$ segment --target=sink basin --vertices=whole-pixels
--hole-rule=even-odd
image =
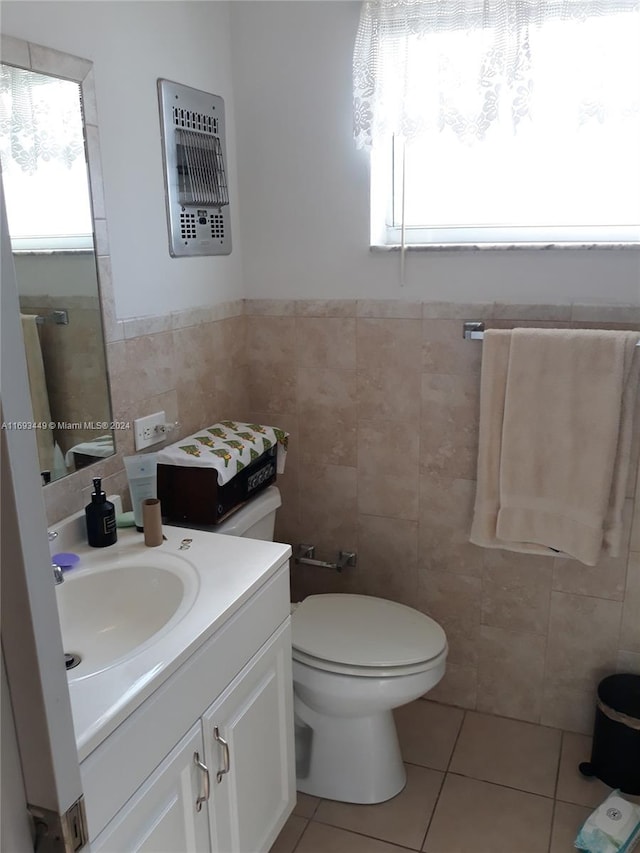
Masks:
[[[197,574],[187,561],[174,556],[170,559],[122,562],[112,566],[103,566],[65,573],[65,582],[56,587],[56,592],[64,652],[80,658],[80,664],[68,672],[70,681],[94,674],[145,648],[150,643],[164,635],[184,617],[195,600],[198,585]]]

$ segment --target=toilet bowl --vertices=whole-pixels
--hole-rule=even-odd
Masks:
[[[319,797],[355,803],[376,803],[389,799],[403,790],[406,774],[400,753],[392,710],[421,696],[437,684],[444,674],[447,651],[446,635],[435,621],[413,609],[398,603],[368,596],[341,594],[308,596],[293,612],[293,670],[296,735],[297,786],[299,791]]]
[[[310,595],[301,604],[292,606],[293,677],[298,791],[319,797],[354,803],[378,803],[399,794],[407,781],[400,752],[392,710],[424,695],[444,676],[448,644],[443,630],[433,619],[403,604],[369,596],[342,594]],[[275,514],[281,503],[279,490],[271,485],[220,525],[210,528],[217,533],[269,540],[273,539]]]

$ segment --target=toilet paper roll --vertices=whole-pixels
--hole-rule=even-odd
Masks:
[[[163,541],[161,510],[161,504],[159,499],[152,498],[142,500],[142,513],[143,519],[144,541],[146,546],[155,547],[161,545]]]

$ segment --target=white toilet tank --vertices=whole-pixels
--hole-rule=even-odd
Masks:
[[[273,541],[276,511],[282,504],[280,492],[276,486],[270,486],[248,501],[245,506],[235,512],[226,520],[210,529],[215,533],[269,541]]]

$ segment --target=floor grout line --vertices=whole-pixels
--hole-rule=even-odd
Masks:
[[[447,775],[446,771],[442,774],[442,778],[436,799],[434,803],[433,808],[426,827],[419,850],[423,852],[431,826],[433,821],[444,785]]]
[[[460,771],[447,771],[447,775],[450,775],[459,777],[473,781],[521,793],[530,796],[539,797],[546,800],[555,800],[555,796],[544,794],[504,783],[498,782],[491,780],[469,775]]]
[[[311,823],[311,819],[307,819],[306,825],[305,826],[292,851],[292,853],[296,853],[301,842],[308,829],[308,828]]]
[[[444,770],[440,786],[436,800],[426,828],[420,849],[422,851],[424,849],[431,826],[437,810],[438,805],[451,764],[467,715],[467,710],[463,708],[463,712],[453,745],[448,760],[446,769]]]
[[[338,826],[323,820],[315,819],[312,822],[310,819],[309,823],[313,822],[320,825],[327,826],[337,830],[380,842],[380,843],[389,845],[416,853],[420,853],[422,847],[410,847],[398,841],[391,841],[375,836],[369,835],[361,831],[351,828],[348,829],[342,826]]]
[[[557,801],[558,788],[561,765],[562,765],[562,759],[565,735],[564,731],[561,730],[560,746],[559,750],[554,788],[553,806],[552,810],[549,842],[548,849],[548,853],[551,853],[551,848],[553,841],[553,831],[555,822]]]
[[[321,804],[322,804],[323,800],[322,798],[317,798],[317,802],[314,807],[309,819],[310,820],[314,819]]]
[[[455,740],[450,754],[449,759],[445,773],[449,772],[454,754],[461,736],[464,725],[467,718],[468,711],[466,708],[463,713]]]

